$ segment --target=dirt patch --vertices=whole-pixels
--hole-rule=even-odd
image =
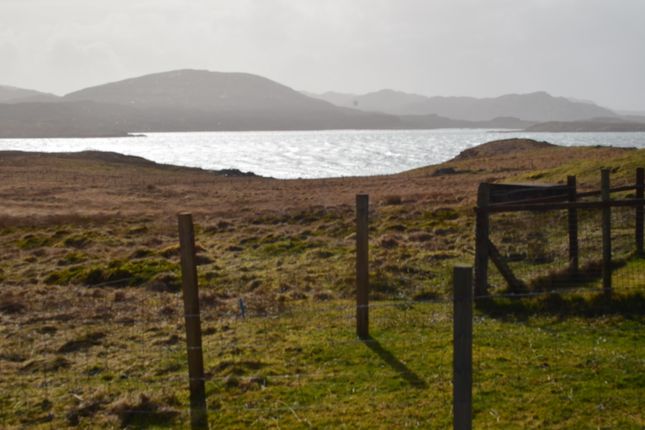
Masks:
[[[77,339],[71,340],[65,343],[60,347],[58,348],[57,352],[62,353],[69,353],[81,351],[86,350],[92,347],[100,344],[102,340],[106,335],[102,332],[92,332],[84,335]]]
[[[144,394],[140,394],[137,399],[129,398],[121,399],[111,404],[108,408],[109,413],[118,417],[120,427],[123,428],[142,425],[149,426],[161,425],[166,426],[179,415],[178,411],[167,406],[158,401],[152,399]]]
[[[55,372],[59,370],[69,368],[71,364],[70,361],[62,357],[53,357],[55,358],[36,359],[30,360],[24,363],[22,367],[20,368],[21,372],[29,373],[42,372]]]
[[[12,298],[5,298],[0,301],[0,313],[3,313],[9,315],[15,314],[19,314],[23,313],[26,309],[26,305],[16,299]]]

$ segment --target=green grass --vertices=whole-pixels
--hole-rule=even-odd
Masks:
[[[543,183],[566,183],[566,177],[569,175],[575,175],[579,184],[584,184],[600,189],[600,173],[601,169],[607,168],[611,170],[611,181],[615,184],[633,184],[635,181],[637,168],[645,166],[645,149],[639,149],[637,150],[629,151],[627,155],[609,160],[599,160],[595,159],[583,160],[576,160],[575,162],[565,163],[557,167],[543,170],[539,170],[526,174],[506,179],[505,182],[516,182],[537,181]]]
[[[450,303],[419,303],[410,305],[382,302],[370,310],[372,338],[365,342],[355,339],[352,303],[335,301],[321,305],[299,304],[273,317],[221,318],[204,310],[204,351],[210,427],[216,428],[450,428],[451,422],[452,323]],[[555,316],[536,312],[523,319],[490,317],[484,309],[476,312],[473,347],[474,381],[474,428],[553,428],[643,428],[641,401],[645,371],[642,315]],[[187,427],[187,391],[184,343],[178,315],[123,329],[116,321],[96,323],[66,333],[63,339],[49,340],[57,347],[19,364],[19,380],[2,379],[0,423],[5,427],[28,425],[36,428],[65,427],[77,421],[80,426],[116,427],[126,423],[132,428]],[[31,335],[33,343],[13,341],[5,352],[29,354],[30,345],[39,345],[47,337]],[[139,414],[119,413],[119,405],[143,411]],[[532,299],[534,308],[540,308],[540,299]],[[179,298],[173,295],[169,303],[179,304]]]
[[[48,284],[67,285],[71,283],[81,284],[90,286],[107,283],[125,285],[141,285],[150,282],[158,275],[165,273],[178,273],[178,266],[164,259],[156,258],[145,258],[147,259],[124,260],[117,259],[110,261],[106,264],[86,265],[75,266],[51,272],[43,281]]]

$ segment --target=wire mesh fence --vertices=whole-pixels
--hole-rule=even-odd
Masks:
[[[499,270],[490,270],[489,283],[495,291],[505,291],[509,289],[530,290],[577,288],[584,286],[602,288],[603,241],[602,236],[602,213],[598,210],[578,210],[577,239],[577,260],[574,267],[571,260],[569,239],[571,233],[566,210],[542,212],[519,212],[507,214],[496,214],[491,216],[491,240],[497,248],[503,264],[509,268],[521,287],[517,288],[509,283]],[[611,217],[611,247],[613,274],[613,284],[622,288],[638,288],[645,283],[645,275],[641,269],[641,258],[636,254],[634,208],[612,208]]]
[[[479,293],[486,289],[483,284],[487,283],[496,291],[508,291],[524,293],[537,290],[589,287],[599,286],[609,291],[614,283],[626,288],[639,288],[645,281],[640,269],[642,253],[642,203],[631,190],[639,187],[627,186],[614,188],[614,200],[610,200],[609,171],[605,171],[602,176],[607,185],[604,189],[602,201],[598,202],[598,192],[575,193],[575,176],[570,187],[555,186],[550,188],[520,187],[500,186],[500,190],[496,190],[495,186],[486,184],[486,191],[492,186],[493,203],[489,210],[485,205],[479,217],[485,217],[486,222],[478,231],[481,244],[478,253],[481,262],[480,267],[487,266],[489,257],[496,270],[482,272],[487,279],[480,281]],[[522,191],[526,197],[519,203],[511,200]],[[560,203],[555,200],[564,198],[568,202]],[[544,198],[547,191],[552,195]],[[527,198],[532,194],[537,197]]]

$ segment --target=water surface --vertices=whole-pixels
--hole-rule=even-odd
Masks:
[[[216,132],[166,133],[150,133],[143,137],[75,139],[0,139],[0,150],[13,150],[51,152],[73,152],[87,150],[109,151],[139,156],[161,163],[212,169],[235,168],[277,178],[313,178],[389,174],[438,163],[451,159],[463,150],[489,141],[514,137],[525,137],[567,146],[582,145],[607,145],[645,148],[645,132],[629,133],[545,133],[507,132],[479,129],[436,129],[432,130],[342,130],[318,131]]]

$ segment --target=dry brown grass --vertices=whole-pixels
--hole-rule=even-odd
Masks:
[[[4,153],[0,154],[0,225],[34,225],[94,221],[113,217],[140,217],[169,218],[181,210],[227,218],[247,218],[263,211],[279,212],[321,206],[353,205],[355,193],[369,193],[372,202],[391,204],[392,197],[423,207],[472,204],[477,183],[486,180],[498,180],[537,169],[544,169],[579,159],[608,159],[625,155],[625,150],[613,148],[569,148],[555,147],[499,152],[490,147],[478,157],[453,161],[396,175],[367,177],[303,180],[281,180],[247,177],[225,177],[203,170],[157,165],[134,158],[123,157],[71,156],[56,154]],[[432,176],[439,168],[453,167],[458,173]]]

